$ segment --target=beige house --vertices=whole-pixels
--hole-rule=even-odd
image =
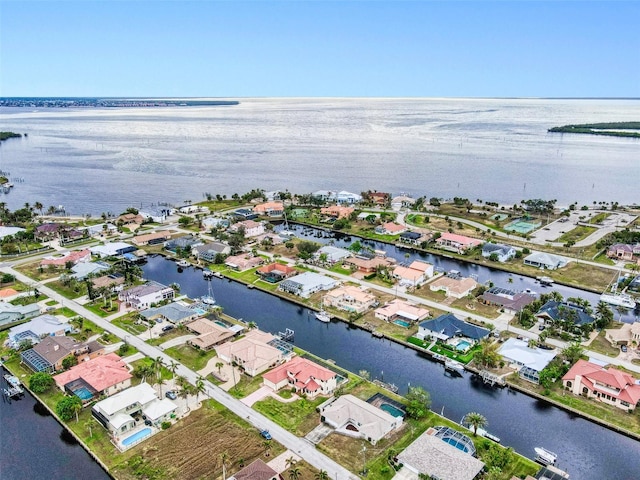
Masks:
[[[393,271],[393,275],[398,281],[402,285],[410,286],[414,287],[425,282],[425,281],[433,276],[434,270],[433,265],[424,262],[414,261],[407,267],[403,266],[397,266]]]
[[[447,275],[433,281],[429,285],[431,291],[444,291],[446,296],[447,297],[462,298],[470,294],[478,285],[476,281],[470,278],[457,275]]]
[[[621,345],[632,345],[635,341],[635,345],[640,345],[640,322],[635,322],[632,324],[624,323],[621,328],[613,329],[606,329],[606,339],[610,342],[612,346],[617,347]]]
[[[198,335],[197,337],[190,340],[189,343],[198,348],[205,350],[209,350],[219,344],[231,339],[235,334],[233,331],[205,318],[199,318],[185,325],[188,330]]]
[[[323,303],[326,306],[331,306],[349,312],[363,313],[373,306],[377,301],[376,297],[359,287],[348,285],[331,290],[324,296]]]
[[[163,231],[158,231],[152,233],[140,235],[133,237],[132,242],[137,246],[151,245],[158,244],[170,239],[171,235],[169,232]]]
[[[378,308],[374,312],[376,318],[389,322],[400,320],[411,322],[417,322],[426,318],[430,313],[427,309],[416,306],[400,299],[395,299]]]
[[[258,330],[251,330],[242,338],[236,341],[225,343],[215,348],[219,358],[228,363],[235,363],[242,368],[247,375],[255,376],[285,361],[285,356],[283,352],[269,343],[277,339],[272,334]]]

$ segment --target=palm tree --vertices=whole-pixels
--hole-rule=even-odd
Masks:
[[[473,427],[474,436],[477,436],[477,432],[478,428],[482,428],[487,426],[488,422],[486,418],[481,414],[476,412],[470,412],[465,415],[463,419],[463,423]]]
[[[251,330],[257,328],[257,326],[256,322],[252,321],[248,323],[248,329]]]
[[[205,394],[206,392],[206,388],[203,377],[199,375],[196,380],[195,388],[194,389],[196,397],[196,403],[197,405],[198,401],[199,394]]]
[[[328,473],[324,470],[320,470],[319,472],[315,474],[314,478],[316,479],[314,480],[329,480],[329,477]]]
[[[154,359],[152,359],[152,365],[151,363],[152,368],[156,375],[156,379],[159,386],[160,392],[160,396],[162,396],[162,385],[164,382],[161,377],[162,369],[165,365],[161,357],[159,356]]]
[[[226,480],[226,462],[228,458],[228,454],[226,451],[221,454],[221,458],[223,473],[223,480]]]
[[[269,440],[264,440],[263,442],[263,446],[265,449],[265,455],[267,458],[270,454],[271,445],[271,441]]]
[[[34,208],[40,212],[40,215],[44,214],[43,213],[43,208],[44,208],[42,203],[40,202],[35,202],[34,204]]]
[[[290,480],[298,480],[300,477],[301,473],[299,468],[294,466],[295,467],[290,468],[289,471],[289,476]]]
[[[295,466],[297,464],[297,460],[292,456],[291,456],[286,460],[285,464],[286,468],[290,468]]]
[[[221,369],[224,365],[224,363],[222,362],[216,362],[215,366],[218,370],[219,375],[221,373]]]
[[[177,369],[179,365],[178,363],[172,360],[171,360],[168,365],[167,368],[171,371],[172,375],[172,379],[175,379],[175,376]]]
[[[97,426],[97,423],[95,419],[94,419],[92,415],[84,424],[84,427],[88,429],[90,434],[90,438],[92,438],[92,429]]]
[[[76,423],[80,422],[79,421],[79,413],[82,409],[83,406],[81,401],[77,401],[79,402],[75,402],[72,406],[72,409],[75,414],[76,419]]]

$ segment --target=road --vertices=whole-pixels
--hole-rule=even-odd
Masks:
[[[274,439],[288,449],[294,452],[311,465],[318,469],[327,471],[331,477],[338,480],[349,479],[357,479],[358,477],[319,451],[306,439],[297,437],[267,418],[255,411],[210,382],[205,380],[206,395],[215,400],[240,417],[245,419],[259,430],[268,429]],[[75,302],[59,294],[45,285],[38,285],[39,291],[56,301],[62,303],[71,310],[132,345],[142,353],[151,358],[160,358],[167,364],[175,360],[157,348],[146,343],[141,339],[112,324]],[[195,386],[198,374],[180,363],[175,373],[184,377]],[[12,274],[20,281],[27,284],[32,284],[33,280],[10,267],[5,266],[0,268],[3,272]]]

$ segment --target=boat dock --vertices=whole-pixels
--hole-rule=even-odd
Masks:
[[[375,379],[371,382],[378,386],[386,389],[394,393],[398,393],[398,387],[394,384],[392,384],[386,383],[380,380]]]
[[[506,386],[506,382],[504,378],[500,376],[490,372],[484,370],[479,373],[480,378],[482,379],[485,384],[492,386],[496,386],[502,387]]]
[[[4,377],[7,383],[7,388],[3,389],[3,394],[7,399],[16,398],[24,395],[24,390],[19,379],[15,376],[9,374],[5,374]]]

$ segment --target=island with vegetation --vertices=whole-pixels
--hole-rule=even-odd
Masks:
[[[623,137],[640,138],[640,122],[612,122],[608,123],[578,124],[550,128],[547,132],[560,133],[573,133],[610,136]]]
[[[22,134],[18,133],[10,132],[6,132],[2,131],[1,133],[0,131],[0,141],[4,141],[10,138],[17,138],[22,137]]]

